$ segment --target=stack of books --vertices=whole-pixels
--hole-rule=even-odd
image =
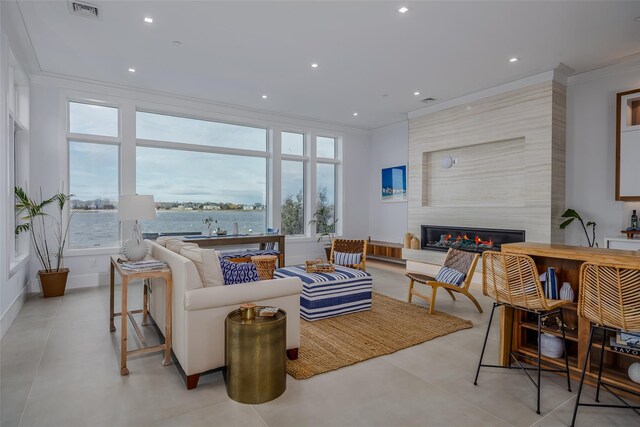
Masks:
[[[153,259],[144,259],[146,260],[136,261],[137,262],[126,261],[122,263],[122,268],[126,270],[137,271],[143,271],[161,269],[166,267],[166,263]]]
[[[610,337],[610,347],[613,351],[625,354],[640,356],[640,335],[618,332],[615,337]]]

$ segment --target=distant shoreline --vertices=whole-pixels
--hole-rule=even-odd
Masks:
[[[258,210],[231,209],[210,210],[184,209],[156,209],[157,212],[204,212],[211,213],[212,215],[218,212],[264,212],[264,209]],[[73,213],[94,213],[111,212],[116,213],[119,211],[116,209],[72,209]]]

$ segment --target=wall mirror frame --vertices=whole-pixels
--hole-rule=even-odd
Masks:
[[[616,201],[640,201],[640,88],[633,90],[617,93],[616,114]]]

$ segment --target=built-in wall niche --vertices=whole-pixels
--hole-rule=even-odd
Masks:
[[[638,159],[640,159],[640,88],[635,90],[617,93],[616,133],[616,200],[633,201],[640,201],[640,169],[638,166]]]
[[[525,177],[526,167],[524,138],[489,142],[422,153],[422,206],[439,207],[452,207],[460,209],[483,207],[525,207]]]

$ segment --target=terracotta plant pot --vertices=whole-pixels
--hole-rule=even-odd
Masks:
[[[328,262],[330,259],[331,250],[331,246],[326,246],[324,247],[326,254],[326,258]]]
[[[38,275],[42,290],[43,296],[45,298],[64,296],[69,269],[65,268],[61,268],[59,271],[47,272],[43,270],[38,271]]]

